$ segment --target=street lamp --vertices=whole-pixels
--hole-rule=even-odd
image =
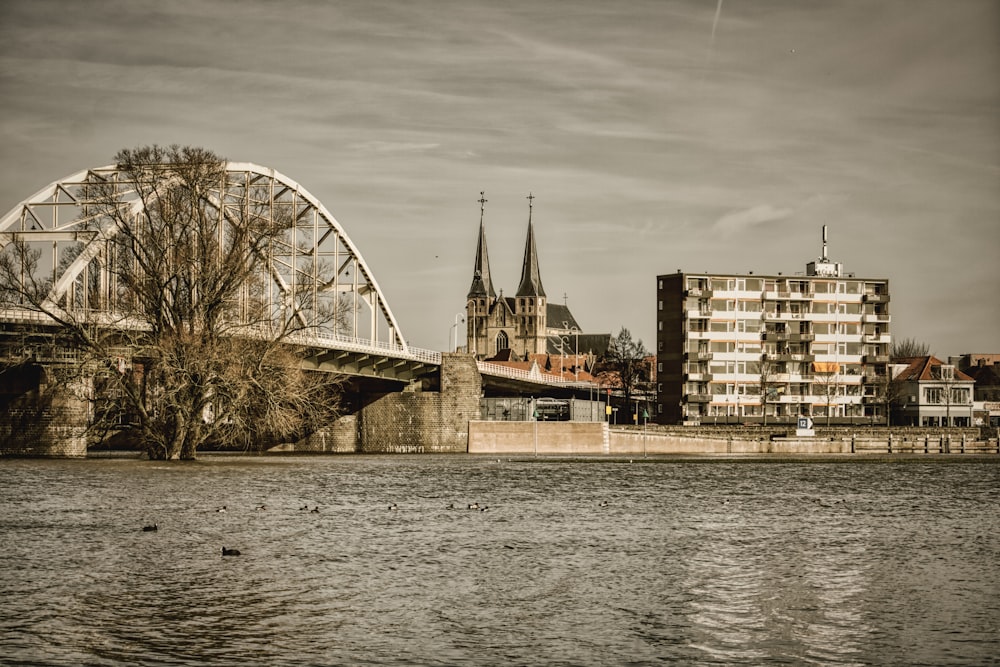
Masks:
[[[564,328],[574,335],[575,339],[574,376],[575,381],[579,381],[579,347],[578,343],[579,329],[575,326],[569,326],[568,321],[563,321]],[[568,340],[566,342],[568,345]]]
[[[457,352],[457,328],[460,322],[460,319],[464,321],[464,313],[456,313],[455,317],[455,321],[450,331],[450,340],[454,341],[450,349]]]
[[[471,341],[475,348],[473,351],[474,358],[478,359],[478,340],[476,327],[478,316],[478,300],[469,298],[467,301],[467,310],[470,303],[473,305],[472,318],[472,337]],[[467,334],[467,348],[470,347]]]

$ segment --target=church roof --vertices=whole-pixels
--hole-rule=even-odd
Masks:
[[[567,305],[557,304],[550,302],[546,302],[546,318],[549,329],[557,329],[570,330],[575,329],[579,331],[580,327],[570,311]]]
[[[481,192],[481,217],[473,280],[467,298],[487,297],[492,298],[497,297],[491,281],[483,217],[483,206],[486,201]]]
[[[515,296],[522,297],[546,297],[541,281],[531,215],[531,201],[534,197],[529,194],[529,218],[520,285]]]

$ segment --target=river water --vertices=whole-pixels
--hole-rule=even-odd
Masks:
[[[169,464],[131,459],[0,460],[0,660],[1,664],[78,665],[490,665],[761,664],[978,665],[1000,663],[1000,464],[997,459],[791,460],[717,458],[626,460],[494,459],[467,456],[357,457],[206,457],[198,462]],[[222,546],[241,550],[241,556],[222,557]]]

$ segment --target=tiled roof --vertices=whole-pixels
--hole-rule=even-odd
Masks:
[[[893,360],[898,363],[905,363],[909,365],[897,376],[897,380],[906,381],[936,381],[941,379],[938,377],[933,377],[932,368],[941,366],[946,364],[932,355],[928,356],[903,358]],[[972,377],[960,371],[956,368],[954,372],[954,381],[973,381]]]

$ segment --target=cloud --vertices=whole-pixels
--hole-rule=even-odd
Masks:
[[[750,208],[727,213],[713,223],[712,227],[715,231],[729,235],[753,227],[780,220],[788,217],[794,212],[790,209],[784,208],[776,208],[769,204],[760,204]]]

